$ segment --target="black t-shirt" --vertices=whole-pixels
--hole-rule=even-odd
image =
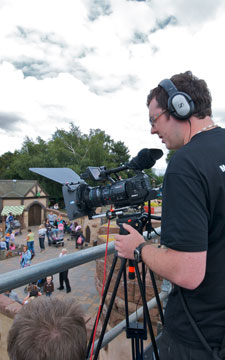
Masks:
[[[191,313],[202,333],[211,346],[220,345],[225,334],[225,129],[216,128],[195,135],[190,142],[177,151],[172,158],[168,166],[164,180],[161,237],[161,243],[169,248],[180,251],[190,252],[207,251],[206,275],[202,283],[194,290],[183,289],[183,293]],[[177,287],[175,285],[169,297],[165,315],[165,326],[171,335],[178,340],[194,347],[202,347],[186,316],[177,291]]]

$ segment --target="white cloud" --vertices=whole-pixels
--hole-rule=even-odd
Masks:
[[[161,0],[160,2],[156,0],[151,0],[149,3],[151,7],[157,15],[158,18],[162,18],[170,14],[174,15],[178,20],[181,25],[186,26],[194,28],[199,28],[203,24],[207,22],[212,19],[215,20],[219,12],[224,11],[225,5],[223,0],[217,0],[213,1],[209,0],[205,0],[204,3],[200,0],[191,0],[187,1],[183,0],[177,0],[173,1],[169,0]]]

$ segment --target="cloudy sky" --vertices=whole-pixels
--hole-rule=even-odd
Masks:
[[[121,140],[127,145],[133,157],[141,149],[159,147],[166,153],[165,147],[157,137],[150,135],[146,97],[150,89],[156,86],[159,81],[180,72],[190,70],[197,76],[206,80],[212,93],[214,121],[225,128],[225,85],[225,55],[223,38],[225,33],[225,1],[218,0],[88,0],[0,0],[0,154],[20,148],[25,136],[29,136],[34,140],[39,136],[46,140],[59,128],[68,129],[71,122],[80,127],[82,132],[88,133],[90,128],[101,128],[116,141]],[[165,157],[156,163],[156,168],[165,168]]]

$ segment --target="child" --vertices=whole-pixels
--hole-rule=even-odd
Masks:
[[[10,236],[10,242],[13,243],[15,242],[15,230],[13,230]]]
[[[80,229],[80,234],[78,238],[77,237],[76,245],[77,243],[77,248],[79,248],[83,249],[83,246],[85,239],[82,231]]]
[[[46,279],[46,281],[43,288],[43,292],[47,295],[45,296],[49,296],[49,298],[52,294],[53,291],[54,293],[54,285],[52,276],[47,276]]]
[[[15,250],[16,248],[15,244],[14,243],[10,243],[9,249],[11,250]]]
[[[0,250],[7,250],[7,246],[4,238],[1,238],[0,241]]]
[[[45,250],[45,245],[44,245],[46,230],[45,226],[43,224],[39,226],[38,237],[39,235],[39,243],[40,247],[41,251],[40,249],[41,252]]]
[[[5,240],[7,248],[7,250],[9,250],[9,246],[10,236],[11,235],[9,232],[5,234]]]
[[[40,291],[39,291],[37,286],[33,284],[30,287],[29,285],[29,290],[28,294],[24,299],[22,303],[23,305],[28,303],[31,300],[35,299],[37,297],[42,295]]]
[[[26,245],[23,247],[23,251],[21,255],[21,259],[20,264],[22,269],[23,268],[29,266],[30,266],[31,262],[31,253],[27,246]]]

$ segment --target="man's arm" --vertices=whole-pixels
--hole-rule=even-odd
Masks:
[[[159,275],[164,278],[169,280],[173,283],[190,290],[192,290],[198,287],[204,279],[206,266],[206,251],[200,252],[182,252],[170,249],[157,248],[151,245],[150,245],[143,248],[142,255],[143,260],[146,264],[151,270]]]
[[[206,251],[198,252],[183,252],[170,249],[158,248],[152,245],[144,247],[142,251],[142,257],[147,266],[154,272],[160,276],[182,287],[192,290],[198,287],[203,280],[205,275],[206,265],[206,257],[207,253]],[[124,228],[131,234],[127,235],[115,235],[115,247],[118,252],[118,255],[129,259],[134,259],[133,251],[140,243],[144,242],[143,236],[130,226],[124,223]]]

